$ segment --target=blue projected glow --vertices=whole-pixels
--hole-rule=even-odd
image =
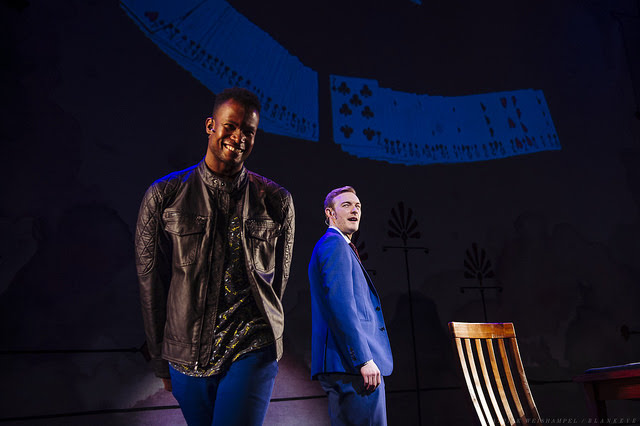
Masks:
[[[355,156],[408,165],[478,161],[507,157],[541,151],[561,149],[542,90],[522,90],[456,97],[447,97],[411,94],[378,87],[377,81],[367,79],[331,76],[331,84],[334,140],[347,152]]]
[[[376,80],[331,75],[331,92],[334,140],[346,152],[355,156],[398,164],[413,165],[481,161],[561,148],[543,92],[532,89],[454,97],[419,95],[380,88]],[[246,87],[259,95],[262,105],[260,127],[267,132],[313,141],[318,141],[318,77],[316,72],[303,64],[263,31],[234,9],[225,0],[186,0],[180,1],[136,0],[121,0],[122,7],[140,27],[161,49],[215,93],[231,86]]]
[[[217,93],[230,86],[245,87],[255,92],[261,100],[262,108],[260,127],[269,132],[314,141],[318,141],[318,88],[317,73],[304,65],[267,34],[222,0],[184,0],[180,1],[122,0],[121,5],[147,36],[153,40],[161,49],[213,92]]]

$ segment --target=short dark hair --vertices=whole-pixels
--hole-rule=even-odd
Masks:
[[[260,115],[261,107],[260,100],[254,92],[244,88],[234,87],[225,89],[216,95],[212,112],[212,117],[215,117],[216,112],[219,107],[228,100],[232,99],[240,103],[247,109],[255,109]]]
[[[325,199],[324,204],[324,208],[325,210],[330,207],[333,208],[333,202],[336,197],[341,194],[346,192],[350,192],[356,195],[356,192],[354,188],[350,186],[343,186],[345,187],[341,187],[334,189],[328,193]]]

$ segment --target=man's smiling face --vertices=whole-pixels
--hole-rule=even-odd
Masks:
[[[259,120],[259,114],[255,109],[247,108],[236,100],[230,99],[218,107],[214,117],[208,118],[205,124],[208,135],[208,147],[205,161],[208,167],[217,174],[228,176],[232,176],[241,170],[244,162],[252,151]]]

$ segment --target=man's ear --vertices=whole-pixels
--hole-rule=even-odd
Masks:
[[[205,122],[205,129],[207,134],[213,134],[215,131],[215,122],[213,118],[214,117],[208,117]]]
[[[331,219],[330,218],[333,214],[332,209],[328,207],[328,208],[325,209],[325,216],[327,219]]]

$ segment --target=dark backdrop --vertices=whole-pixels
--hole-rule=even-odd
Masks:
[[[319,387],[308,379],[310,359],[310,311],[306,268],[313,245],[324,232],[322,202],[329,189],[348,184],[356,188],[365,208],[359,239],[382,300],[397,367],[387,380],[389,424],[417,424],[416,387],[404,253],[382,247],[403,243],[388,234],[391,212],[401,201],[417,220],[420,237],[408,240],[410,245],[429,247],[429,255],[417,249],[409,254],[423,424],[457,425],[471,422],[446,329],[449,320],[484,321],[479,292],[459,289],[478,282],[464,278],[466,250],[484,250],[496,275],[483,284],[503,286],[502,292],[486,292],[488,321],[514,321],[535,400],[543,417],[585,418],[582,390],[570,378],[589,367],[633,362],[640,356],[640,336],[621,337],[621,325],[640,331],[637,309],[640,293],[640,122],[637,117],[638,1],[441,2],[399,0],[375,2],[281,2],[235,1],[231,4],[319,74],[321,137],[317,143],[260,132],[247,167],[289,188],[296,204],[297,226],[292,273],[284,301],[286,313],[285,352],[267,419],[267,424],[326,424],[326,402]],[[151,373],[138,349],[144,342],[133,256],[133,236],[138,206],[146,187],[155,179],[198,162],[205,153],[204,121],[212,107],[212,93],[153,45],[114,2],[4,0],[1,5],[3,90],[0,228],[0,306],[3,396],[0,400],[0,421],[21,424],[181,424],[174,400]],[[563,150],[485,162],[411,167],[350,157],[331,141],[328,74],[373,78],[392,90],[450,96],[529,88],[543,89]],[[611,415],[640,417],[638,405],[611,404]]]

